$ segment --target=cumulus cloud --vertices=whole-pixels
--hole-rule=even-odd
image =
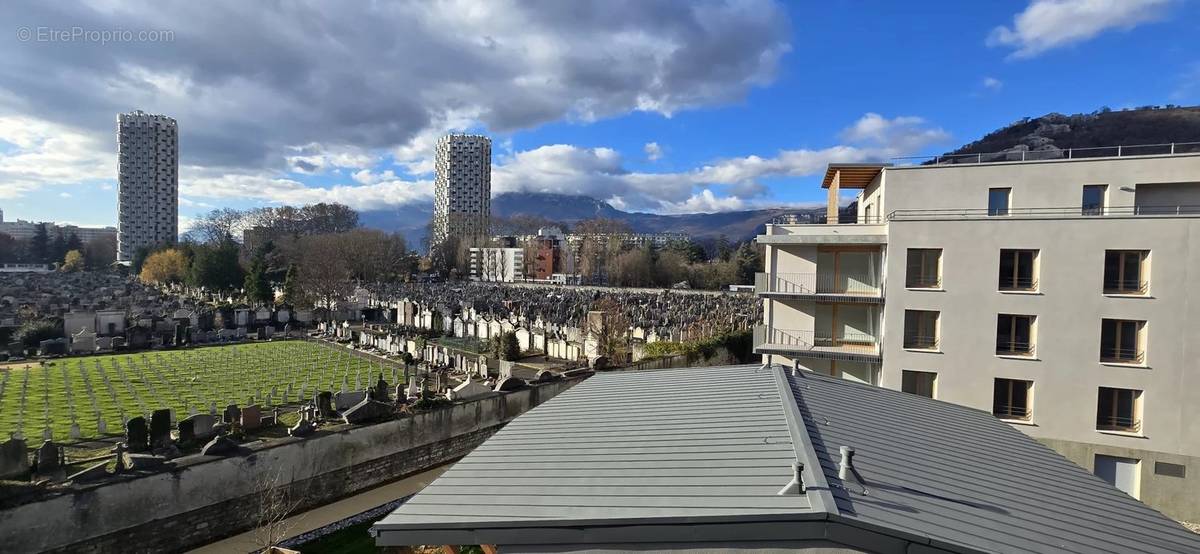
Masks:
[[[74,183],[102,179],[114,179],[116,175],[116,152],[106,152],[101,140],[88,133],[72,127],[30,117],[16,116],[0,116],[0,144],[7,143],[11,147],[0,150],[0,198],[18,198],[45,186]]]
[[[448,130],[480,130],[502,134],[561,120],[586,122],[642,110],[664,114],[741,100],[750,89],[773,81],[780,57],[789,50],[790,30],[785,7],[771,0],[711,1],[682,4],[669,0],[615,0],[594,3],[497,1],[400,2],[336,4],[314,0],[268,3],[222,0],[200,3],[177,0],[135,4],[118,1],[69,5],[31,1],[0,3],[0,18],[12,27],[148,30],[171,30],[173,41],[51,45],[18,41],[12,32],[0,37],[0,115],[17,115],[41,125],[68,127],[81,140],[92,141],[87,156],[108,158],[106,171],[115,159],[114,115],[137,108],[170,115],[179,120],[181,163],[226,171],[232,175],[356,173],[389,155],[413,176],[430,172],[434,140]],[[31,174],[7,186],[8,193],[46,182]]]
[[[995,91],[1001,89],[1003,86],[1003,82],[999,79],[992,77],[988,76],[983,79],[981,83],[984,89]]]
[[[1052,49],[1089,40],[1103,32],[1113,29],[1128,30],[1141,24],[1161,18],[1172,0],[1033,0],[1026,9],[1015,16],[1011,27],[997,26],[989,35],[986,42],[989,46],[1015,47],[1012,58],[1030,58]]]
[[[874,113],[867,113],[839,134],[845,143],[821,149],[782,150],[769,157],[754,155],[723,159],[683,172],[636,172],[627,168],[619,152],[608,148],[585,148],[566,144],[549,145],[522,152],[493,168],[492,187],[494,194],[523,191],[580,194],[608,201],[619,209],[668,213],[735,210],[762,204],[766,188],[760,180],[775,177],[801,177],[821,173],[829,163],[880,160],[919,153],[923,148],[949,140],[949,133],[919,117],[902,116],[889,119]],[[715,186],[728,192],[722,196],[713,191]]]
[[[656,161],[662,158],[663,154],[663,151],[660,145],[656,142],[649,142],[644,145],[643,150],[648,160],[652,162]]]

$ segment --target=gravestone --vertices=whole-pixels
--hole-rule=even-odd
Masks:
[[[29,469],[29,461],[27,456],[25,440],[14,438],[0,443],[0,479],[9,479],[24,475]]]
[[[338,411],[342,412],[355,406],[368,396],[365,391],[351,391],[349,392],[340,392],[333,395],[334,408]]]
[[[178,434],[178,441],[181,446],[185,446],[189,445],[196,440],[194,416],[190,416],[182,420],[177,424]]]
[[[390,393],[388,384],[381,374],[373,390],[373,399],[380,402],[390,402]]]
[[[392,407],[388,404],[375,401],[365,395],[359,403],[342,412],[343,420],[348,424],[364,423],[385,417],[392,413]]]
[[[222,456],[226,456],[234,454],[238,452],[240,447],[237,443],[223,435],[218,435],[206,444],[201,450],[201,455]]]
[[[508,378],[500,379],[495,386],[494,390],[498,392],[505,392],[517,390],[524,387],[526,384],[523,380],[509,376]]]
[[[259,405],[255,404],[242,409],[241,414],[241,425],[242,429],[248,431],[257,429],[262,425],[261,409]]]
[[[97,419],[97,431],[98,435],[104,435],[108,434],[106,421],[103,419]]]
[[[65,460],[62,448],[57,445],[50,440],[45,440],[42,446],[35,451],[35,458],[37,473],[41,475],[47,475],[57,471],[64,465]]]
[[[315,404],[317,415],[321,418],[326,418],[333,417],[334,413],[332,402],[332,393],[328,391],[321,391],[316,394],[315,399]]]
[[[81,437],[81,430],[79,425],[77,422],[73,422],[69,428],[68,437],[73,440],[79,440]]]
[[[236,404],[230,404],[224,411],[222,421],[225,423],[234,423],[240,421],[241,415],[241,411]]]
[[[150,443],[153,449],[170,444],[171,414],[169,408],[152,411],[149,429],[150,429]]]
[[[149,449],[149,430],[145,418],[141,416],[137,416],[129,419],[126,423],[126,444],[129,450],[133,452],[141,452]]]

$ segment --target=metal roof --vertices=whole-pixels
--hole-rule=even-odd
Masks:
[[[811,440],[832,487],[840,517],[880,528],[905,530],[941,543],[987,552],[1200,552],[1200,536],[1115,488],[987,412],[878,387],[802,372],[789,378]],[[841,445],[855,448],[854,465],[867,483],[839,481],[837,467]]]
[[[793,376],[781,367],[730,366],[597,374],[513,421],[405,504],[371,528],[379,544],[500,544],[530,550],[605,548],[636,543],[667,550],[692,548],[697,544],[812,546],[827,543],[880,552],[917,546],[927,551],[992,552],[1200,551],[1200,538],[985,412],[890,390],[802,372]],[[864,481],[840,482],[837,467],[841,445],[855,448],[854,465]],[[789,482],[796,460],[804,465],[805,494],[776,494]]]
[[[699,371],[678,369],[631,373],[603,373],[592,377],[514,420],[413,498],[380,522],[380,526],[508,521],[713,516],[784,513],[812,510],[804,495],[779,496],[775,495],[791,478],[796,452],[772,371],[740,366]],[[727,407],[737,406],[737,418],[730,418]]]

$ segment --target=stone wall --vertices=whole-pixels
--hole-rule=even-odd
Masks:
[[[250,448],[246,455],[223,458],[196,455],[178,459],[174,469],[143,476],[116,478],[108,482],[73,487],[35,502],[0,510],[0,552],[170,552],[200,545],[255,527],[264,490],[285,483],[292,498],[303,499],[301,511],[435,466],[465,455],[508,421],[575,384],[577,379],[553,382],[374,425],[322,431],[306,439],[287,438]]]

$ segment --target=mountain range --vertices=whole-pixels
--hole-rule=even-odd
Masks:
[[[1102,109],[1092,113],[1068,115],[1053,113],[1033,118],[1024,118],[946,154],[967,154],[1001,152],[1011,150],[1048,151],[1062,149],[1190,142],[1200,143],[1200,107],[1167,106],[1119,110]],[[492,199],[492,214],[499,217],[532,216],[570,225],[586,219],[601,217],[625,221],[637,232],[682,232],[703,243],[708,243],[723,235],[732,242],[749,240],[762,231],[765,224],[777,216],[804,212],[821,213],[825,208],[779,208],[671,215],[622,211],[601,200],[585,196],[522,192],[499,194]],[[402,233],[412,246],[421,245],[432,210],[430,205],[393,210],[361,212],[359,221],[364,226]]]

